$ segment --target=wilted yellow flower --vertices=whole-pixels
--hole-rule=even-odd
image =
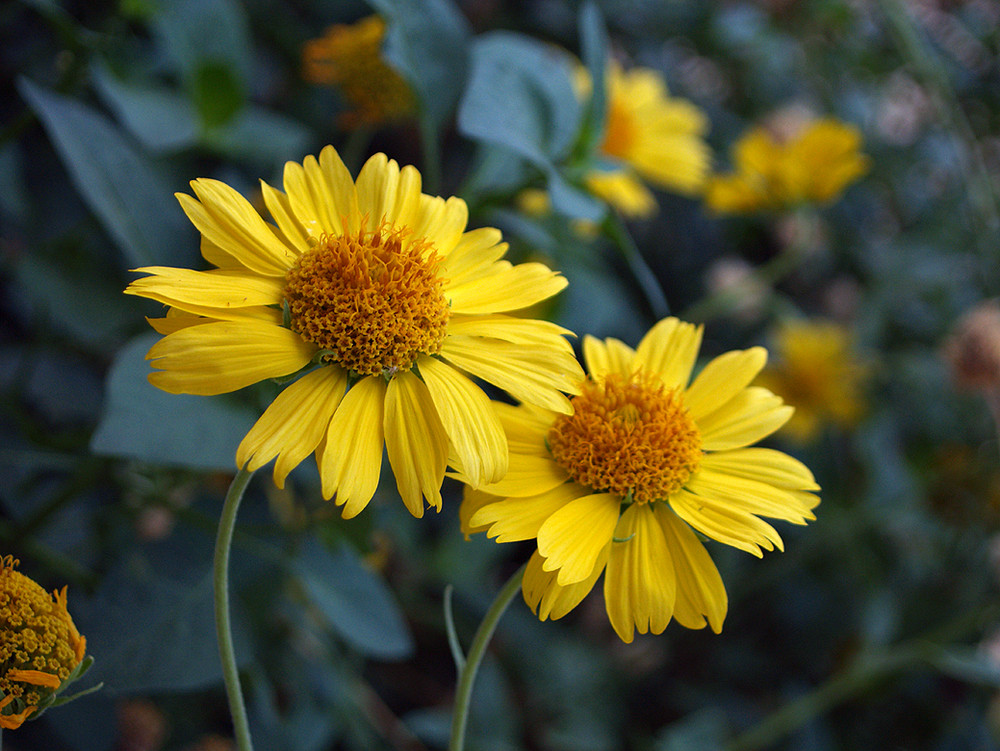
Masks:
[[[797,133],[779,134],[763,127],[755,127],[739,139],[731,151],[735,172],[711,177],[706,187],[705,201],[712,210],[719,213],[748,213],[789,208],[804,204],[826,204],[836,199],[846,187],[868,171],[870,162],[868,157],[860,152],[861,135],[857,128],[832,119],[818,119],[802,124]]]
[[[750,385],[767,360],[763,347],[731,352],[711,360],[689,384],[703,329],[668,317],[652,328],[634,350],[616,339],[584,338],[584,355],[590,375],[572,401],[573,413],[560,414],[532,405],[495,405],[511,442],[511,470],[501,482],[466,492],[461,517],[466,532],[486,531],[500,542],[536,539],[538,547],[528,563],[522,586],[525,600],[541,619],[563,617],[587,595],[603,571],[605,604],[611,624],[622,640],[631,643],[635,631],[661,633],[673,617],[684,627],[721,629],[728,603],[723,581],[697,533],[759,556],[784,544],[776,530],[761,515],[801,524],[814,518],[818,486],[808,468],[780,451],[750,446],[785,424],[793,410],[768,390]]]
[[[379,124],[407,117],[413,113],[415,104],[411,89],[404,79],[382,59],[381,49],[385,34],[385,23],[379,16],[374,15],[362,19],[352,25],[340,24],[329,27],[324,36],[307,42],[302,52],[304,78],[312,83],[336,86],[352,109],[341,116],[341,125],[349,128]]]
[[[685,195],[695,195],[701,190],[710,166],[711,152],[704,139],[709,124],[703,112],[689,101],[670,96],[662,76],[654,70],[639,67],[626,71],[612,60],[607,69],[607,112],[604,138],[598,152],[612,163],[612,169],[592,171],[585,179],[589,189],[627,216],[648,217],[658,210],[655,198],[643,182]],[[579,87],[587,97],[592,86],[582,66],[578,74]]]
[[[847,428],[855,426],[865,412],[864,383],[871,369],[856,355],[852,334],[846,327],[831,321],[788,320],[780,326],[774,336],[774,358],[758,379],[758,384],[778,394],[796,409],[782,434],[803,442],[812,440],[824,424],[831,424]]]
[[[964,389],[993,391],[1000,390],[1000,303],[994,299],[979,304],[963,316],[957,323],[945,344],[944,353],[950,365],[955,384]]]
[[[0,560],[0,682],[0,729],[16,729],[32,714],[45,708],[71,676],[84,658],[86,641],[78,632],[67,610],[67,587],[51,595],[30,578],[15,570],[19,561],[8,555]]]
[[[508,452],[503,430],[485,393],[465,373],[481,378],[521,400],[563,412],[582,372],[562,328],[549,322],[507,315],[551,297],[565,287],[566,279],[539,263],[510,264],[502,258],[508,248],[495,228],[466,231],[468,211],[464,200],[423,195],[419,171],[378,154],[368,159],[355,182],[335,150],[327,146],[319,156],[285,164],[283,192],[262,182],[263,200],[275,223],[269,225],[236,190],[214,179],[193,180],[194,197],[178,194],[183,209],[202,234],[202,254],[216,269],[201,271],[162,267],[137,269],[151,276],[134,281],[125,291],[170,305],[166,317],[149,321],[164,337],[147,355],[156,369],[149,381],[170,393],[221,394],[270,378],[297,377],[267,409],[238,447],[237,464],[253,471],[275,458],[274,479],[279,488],[293,468],[315,450],[325,498],[335,497],[346,518],[361,512],[377,489],[384,445],[403,501],[414,516],[423,516],[423,498],[439,510],[440,488],[449,456],[459,459],[474,485],[495,482],[506,473]]]

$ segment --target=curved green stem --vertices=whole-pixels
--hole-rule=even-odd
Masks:
[[[449,751],[463,751],[472,689],[476,675],[489,643],[501,617],[519,590],[525,569],[527,564],[523,564],[511,577],[497,595],[480,624],[474,637],[463,667],[459,674],[450,738]]]
[[[225,686],[229,704],[237,747],[241,751],[253,751],[246,710],[241,689],[232,636],[229,602],[229,552],[231,547],[237,512],[245,490],[254,472],[242,468],[235,476],[228,490],[220,517],[214,557],[214,594],[216,629]]]
[[[619,215],[610,209],[603,225],[606,233],[620,251],[645,296],[655,320],[658,320],[670,314],[669,306],[665,295],[653,271],[646,262]]]

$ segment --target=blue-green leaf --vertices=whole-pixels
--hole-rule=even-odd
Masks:
[[[579,22],[582,59],[590,75],[592,86],[591,96],[587,104],[584,119],[584,149],[588,153],[601,142],[604,135],[607,103],[606,94],[606,70],[609,53],[609,45],[607,32],[602,15],[594,2],[586,2],[581,10]]]

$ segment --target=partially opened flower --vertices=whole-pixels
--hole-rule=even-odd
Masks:
[[[378,15],[371,15],[351,24],[339,24],[329,27],[323,36],[306,42],[302,52],[304,78],[313,83],[337,87],[351,108],[341,116],[341,124],[348,128],[378,125],[412,115],[416,106],[412,92],[404,79],[384,61],[381,50],[386,30],[384,21]]]
[[[16,729],[27,719],[51,704],[56,694],[79,673],[78,667],[84,659],[86,640],[79,633],[67,609],[66,586],[51,595],[34,581],[15,569],[18,562],[9,555],[0,559],[0,729]]]
[[[864,385],[871,368],[856,354],[852,334],[847,328],[833,321],[790,320],[783,323],[774,334],[774,358],[758,379],[758,384],[778,393],[796,409],[785,428],[785,434],[804,443],[814,439],[824,425],[836,425],[847,429],[856,425],[865,412]]]
[[[288,473],[315,450],[325,498],[335,497],[347,518],[361,512],[376,491],[384,445],[403,501],[415,516],[423,515],[423,499],[440,509],[440,488],[449,456],[459,459],[473,484],[496,482],[507,472],[507,441],[485,393],[466,373],[496,385],[518,399],[564,413],[581,374],[564,329],[549,322],[507,315],[551,297],[566,285],[565,279],[538,262],[513,265],[502,259],[507,247],[497,229],[466,230],[467,206],[461,199],[422,195],[420,173],[378,154],[369,159],[354,182],[334,148],[326,147],[319,157],[285,165],[284,192],[262,183],[263,199],[275,223],[268,224],[237,191],[216,180],[193,180],[194,197],[178,193],[182,207],[203,236],[202,255],[218,268],[202,271],[150,266],[125,291],[170,305],[166,317],[149,321],[164,337],[146,355],[158,370],[149,376],[154,385],[170,393],[220,394],[269,378],[298,377],[271,404],[237,448],[237,464],[253,471],[275,458],[274,481],[281,487]]]
[[[586,178],[588,188],[627,216],[644,217],[654,214],[658,208],[655,199],[643,182],[685,195],[695,195],[701,190],[710,167],[711,152],[704,138],[709,126],[706,116],[692,102],[670,96],[662,76],[656,71],[645,68],[635,68],[625,71],[614,60],[607,67],[607,111],[604,138],[598,149],[600,155],[608,159],[608,168],[590,172]],[[592,84],[581,67],[578,74],[582,91],[588,95]]]
[[[870,160],[861,150],[861,133],[856,127],[831,118],[799,122],[799,127],[789,133],[756,126],[739,139],[732,149],[734,172],[713,176],[706,186],[705,202],[716,213],[749,213],[790,208],[803,204],[827,204],[839,197],[846,187],[868,172]]]
[[[698,534],[756,555],[783,545],[780,535],[762,516],[803,524],[814,518],[818,487],[807,467],[784,453],[751,445],[780,428],[793,411],[768,390],[750,385],[765,363],[767,353],[760,347],[726,353],[710,361],[689,384],[701,339],[701,328],[668,317],[651,329],[635,350],[616,339],[584,338],[584,351],[589,377],[572,401],[573,413],[560,414],[532,405],[495,405],[507,431],[511,449],[510,471],[502,481],[466,493],[461,514],[466,532],[483,531],[500,542],[537,539],[537,549],[528,563],[522,586],[525,600],[541,619],[563,617],[587,595],[603,572],[606,608],[612,625],[622,640],[631,643],[635,631],[661,633],[673,618],[685,627],[721,630],[728,599],[720,576]]]

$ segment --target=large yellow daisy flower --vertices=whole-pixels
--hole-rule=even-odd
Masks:
[[[585,178],[588,188],[627,216],[644,217],[654,214],[657,208],[656,200],[643,182],[685,195],[695,195],[702,188],[710,168],[711,152],[704,139],[709,124],[706,116],[691,102],[670,96],[662,76],[656,71],[640,67],[625,71],[613,60],[607,66],[607,109],[605,135],[598,152],[616,164],[611,171],[593,171]],[[578,85],[586,96],[591,88],[585,69],[579,68]]]
[[[378,483],[384,445],[403,501],[414,516],[423,515],[423,500],[440,509],[440,488],[449,456],[459,460],[474,486],[498,481],[506,473],[508,457],[505,435],[485,393],[465,373],[487,380],[518,399],[562,413],[570,410],[564,391],[574,393],[582,373],[561,326],[506,314],[551,297],[566,285],[565,279],[538,262],[513,265],[501,258],[508,248],[495,228],[466,231],[467,207],[463,200],[422,194],[420,173],[378,154],[370,158],[354,181],[333,147],[326,147],[318,157],[285,164],[283,192],[262,182],[263,200],[275,224],[267,223],[237,191],[214,179],[192,181],[194,196],[177,194],[184,211],[202,234],[202,254],[216,269],[203,271],[151,266],[125,291],[170,305],[167,317],[149,321],[164,337],[146,355],[159,370],[149,376],[154,385],[171,393],[216,394],[233,391],[265,379],[300,375],[267,409],[238,447],[237,464],[253,471],[275,458],[274,478],[279,487],[293,468],[315,450],[325,498],[335,498],[345,517],[353,517],[369,503]]]
[[[467,532],[485,531],[500,542],[537,539],[537,549],[527,565],[522,587],[525,600],[541,619],[563,617],[587,595],[603,571],[606,607],[612,626],[624,642],[631,642],[635,631],[661,633],[673,618],[687,628],[702,628],[707,623],[719,633],[728,607],[723,582],[697,533],[756,555],[783,545],[778,533],[761,515],[801,524],[814,518],[818,486],[808,468],[780,451],[750,446],[783,425],[793,410],[768,390],[749,385],[766,362],[766,351],[760,347],[730,352],[711,360],[689,385],[703,330],[669,317],[650,330],[635,350],[615,339],[584,338],[584,351],[589,377],[572,401],[573,413],[561,414],[531,405],[496,405],[511,446],[510,471],[502,481],[466,493],[461,515]]]

